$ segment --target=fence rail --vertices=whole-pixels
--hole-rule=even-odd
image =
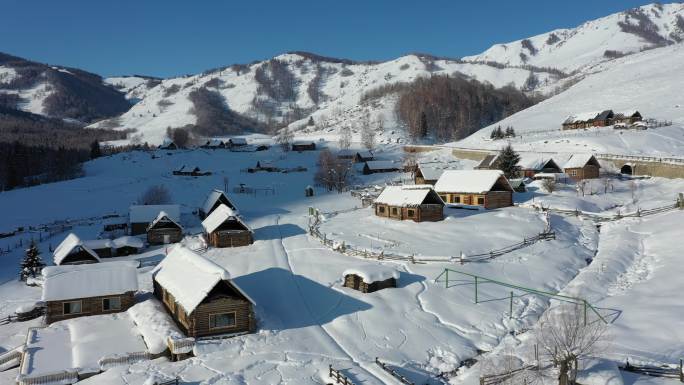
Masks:
[[[151,360],[155,356],[147,352],[134,352],[130,353],[127,353],[123,355],[108,357],[101,358],[98,362],[101,370],[105,370],[114,366],[126,365],[141,361]]]
[[[550,240],[555,240],[555,233],[551,228],[550,221],[547,217],[545,229],[540,233],[531,237],[524,237],[521,242],[486,252],[464,256],[456,259],[452,256],[417,257],[414,255],[402,255],[383,251],[377,252],[372,250],[362,249],[328,238],[327,234],[321,232],[319,228],[321,224],[320,215],[322,214],[317,210],[311,207],[309,213],[314,220],[309,226],[309,234],[320,241],[323,244],[346,255],[360,257],[367,259],[403,261],[413,263],[442,262],[451,262],[456,261],[462,263],[477,262],[481,262],[499,257],[506,254],[532,245],[541,241]],[[333,216],[342,213],[357,210],[359,208],[354,208],[328,213],[322,213],[325,217]]]
[[[375,358],[375,363],[379,366],[386,372],[403,384],[408,385],[416,385],[412,382],[411,382],[405,377],[401,375],[394,370],[386,364],[380,361],[378,357]]]
[[[41,385],[58,383],[59,384],[70,384],[74,383],[78,381],[78,371],[65,371],[67,370],[33,377],[25,375],[19,375],[17,378],[17,385]]]
[[[530,366],[525,366],[508,372],[496,374],[481,376],[480,379],[480,385],[493,385],[498,384],[514,376],[518,373],[529,370],[535,367],[534,365],[528,365]]]
[[[641,156],[637,155],[611,154],[598,153],[600,154],[596,154],[596,157],[602,159],[632,160],[637,161],[656,163],[667,163],[684,164],[684,158],[666,157]]]
[[[333,368],[332,365],[329,365],[329,377],[334,380],[337,384],[348,385],[355,385],[349,378],[343,375],[340,371]]]
[[[648,216],[678,209],[684,209],[684,200],[678,200],[673,204],[647,209],[638,209],[634,212],[625,214],[619,213],[610,216],[598,214],[599,213],[586,212],[579,210],[556,209],[548,207],[539,206],[535,205],[534,207],[545,212],[553,212],[561,214],[579,216],[599,222],[603,222],[616,221],[624,218]]]
[[[0,354],[0,371],[8,370],[9,369],[20,365],[20,363],[23,353],[23,345],[14,348],[4,353]]]
[[[651,366],[643,366],[631,364],[627,361],[625,365],[618,368],[621,370],[655,377],[672,378],[677,378],[680,382],[684,382],[684,374],[682,360],[680,360],[678,367],[675,368],[666,366],[659,367]]]

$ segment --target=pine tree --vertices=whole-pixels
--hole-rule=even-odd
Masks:
[[[514,130],[512,126],[508,126],[506,129],[505,133],[505,137],[514,137],[515,135],[515,134]]]
[[[506,178],[513,178],[517,177],[519,170],[518,162],[520,161],[520,157],[518,153],[514,150],[510,143],[500,151],[498,159],[499,159],[499,169],[504,172]]]
[[[311,115],[307,123],[307,126],[314,126],[315,124],[314,120],[312,116]]]
[[[28,277],[35,277],[40,274],[45,264],[40,256],[40,252],[37,247],[34,241],[32,239],[30,246],[26,251],[25,256],[21,264],[21,268],[20,277],[22,281],[26,281]]]
[[[98,158],[102,156],[101,149],[98,140],[91,142],[90,159],[94,159]]]
[[[490,139],[497,139],[497,130],[496,128],[492,130],[490,134]]]

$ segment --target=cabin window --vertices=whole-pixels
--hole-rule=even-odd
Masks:
[[[210,314],[209,319],[210,328],[221,328],[234,327],[236,324],[236,312],[230,312],[228,313]]]
[[[102,307],[103,311],[107,311],[120,310],[121,308],[121,298],[119,297],[113,297],[109,298],[104,298],[102,301]]]
[[[577,170],[571,170],[570,173],[571,176],[577,176]]]
[[[415,210],[411,209],[408,209],[407,212],[407,216],[410,217],[414,217],[415,215]]]
[[[398,215],[398,209],[395,207],[394,206],[391,210],[392,215]]]
[[[82,301],[78,300],[80,301],[75,301],[63,302],[63,313],[64,315],[73,314],[78,314],[82,312]]]
[[[485,203],[485,198],[483,197],[478,197],[477,200],[478,205],[484,205]]]
[[[460,196],[452,196],[452,202],[450,203],[460,203],[461,199],[460,201]]]
[[[379,206],[378,209],[379,213],[385,213],[385,206]]]

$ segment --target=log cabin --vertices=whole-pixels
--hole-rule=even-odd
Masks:
[[[511,206],[513,205],[513,190],[502,171],[496,170],[446,170],[439,179],[435,185],[435,190],[446,204],[461,206],[475,206],[490,209]]]
[[[151,222],[147,229],[147,240],[150,245],[167,244],[181,242],[183,230],[179,223],[175,221],[165,211],[161,211],[153,222]]]
[[[249,227],[238,215],[234,210],[225,205],[221,204],[207,216],[202,223],[205,232],[205,236],[208,244],[214,247],[220,248],[231,247],[246,246],[253,243],[253,232]]]
[[[521,178],[517,178],[519,179],[510,179],[509,182],[514,191],[517,192],[522,193],[527,192],[526,186],[523,179]]]
[[[118,238],[117,238],[112,241],[113,247],[115,251],[116,256],[127,256],[133,254],[138,254],[143,247],[143,242],[140,238],[132,236],[123,236]]]
[[[404,186],[387,186],[373,203],[375,215],[381,217],[400,220],[413,220],[414,222],[435,221],[439,221],[443,220],[443,213],[444,203],[440,197],[433,189],[431,185],[408,185]]]
[[[571,179],[575,180],[594,179],[599,178],[601,166],[597,159],[591,154],[573,154],[563,166],[564,171]]]
[[[75,233],[70,233],[55,249],[53,253],[53,261],[55,265],[91,264],[101,262],[100,257],[93,250],[86,246],[82,240]]]
[[[254,309],[255,303],[231,278],[227,271],[213,262],[178,244],[152,272],[154,294],[164,305],[167,311],[186,336],[195,338],[204,337],[234,335],[254,332],[256,328]]]
[[[316,150],[316,144],[313,142],[293,142],[291,146],[292,151],[296,151],[300,152],[305,151],[312,151]]]
[[[238,211],[236,207],[228,197],[225,191],[216,189],[213,189],[209,194],[205,200],[203,204],[199,210],[199,215],[200,219],[204,219],[214,210],[221,205],[225,205],[234,211]]]
[[[568,116],[562,124],[562,128],[563,130],[593,127],[602,127],[611,125],[613,122],[614,114],[612,110],[604,110],[602,111],[597,111],[577,114]]]
[[[377,173],[382,173],[395,172],[399,171],[399,166],[391,161],[366,161],[362,169],[362,174],[367,175]]]
[[[631,110],[629,111],[615,112],[613,119],[614,124],[620,123],[630,125],[643,120],[643,118],[639,111],[635,110]]]
[[[165,139],[161,145],[160,144],[159,149],[166,150],[177,150],[178,148],[178,146],[172,141],[168,139]]]
[[[173,221],[178,222],[180,221],[180,205],[134,205],[129,208],[130,235],[137,235],[146,234],[147,229],[151,222],[155,220],[161,211],[164,211]]]
[[[387,288],[393,288],[397,287],[397,282],[400,276],[398,271],[391,267],[380,265],[364,265],[357,267],[348,269],[343,272],[344,281],[343,286],[366,293],[370,293]]]
[[[538,173],[562,173],[562,170],[552,158],[544,157],[534,154],[523,154],[520,159],[517,165],[519,169],[518,173],[518,177],[523,178],[533,178]]]
[[[415,185],[434,185],[437,181],[441,175],[444,170],[425,166],[420,165],[415,169],[414,180]]]
[[[122,312],[128,310],[134,303],[134,295],[138,290],[137,263],[132,261],[120,261],[96,264],[61,266],[47,266],[42,271],[43,281],[42,299],[46,306],[46,323],[84,316]]]

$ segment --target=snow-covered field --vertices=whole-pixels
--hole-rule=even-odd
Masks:
[[[682,345],[672,338],[664,347],[665,330],[678,330],[676,247],[670,240],[676,232],[678,212],[604,226],[599,234],[591,220],[551,215],[551,223],[558,239],[541,242],[483,263],[452,264],[435,262],[419,264],[380,262],[399,269],[398,288],[365,294],[342,287],[342,274],[346,269],[381,263],[344,255],[328,249],[307,234],[309,206],[328,212],[360,206],[360,202],[349,195],[316,190],[314,198],[304,198],[304,187],[311,184],[318,152],[284,154],[276,147],[264,152],[236,153],[223,150],[165,151],[127,153],[88,162],[84,178],[0,193],[1,225],[3,229],[95,217],[115,213],[126,214],[128,206],[150,185],[164,184],[182,208],[182,222],[190,235],[200,232],[199,221],[193,214],[211,189],[229,185],[229,195],[255,233],[256,242],[252,246],[229,249],[209,249],[204,255],[227,269],[236,282],[257,302],[258,333],[223,340],[199,342],[194,358],[174,363],[161,359],[113,368],[82,382],[86,384],[141,384],[152,376],[202,384],[318,384],[327,382],[327,365],[333,365],[357,383],[378,384],[393,382],[373,361],[377,356],[417,383],[439,383],[434,375],[482,352],[495,350],[510,332],[531,328],[549,304],[548,298],[522,293],[516,294],[511,315],[508,308],[509,289],[482,283],[479,288],[480,303],[474,304],[472,280],[451,277],[449,288],[434,280],[446,267],[519,285],[554,292],[563,291],[588,298],[601,307],[623,311],[612,329],[624,341],[631,332],[634,343],[624,342],[613,348],[611,358],[675,362],[682,353]],[[323,227],[353,243],[396,248],[399,252],[445,255],[484,251],[518,241],[544,228],[543,216],[525,206],[533,200],[600,211],[634,206],[631,186],[615,179],[613,193],[581,197],[569,187],[549,195],[540,189],[515,197],[522,207],[485,211],[447,209],[447,220],[436,223],[397,222],[374,217],[368,208],[329,217]],[[13,251],[1,254],[0,318],[12,313],[18,306],[40,299],[40,290],[15,281],[23,246],[35,232],[2,239],[0,247]],[[136,316],[134,308],[123,315],[139,334],[149,350],[159,350],[165,332],[160,319],[150,319],[151,308]],[[680,180],[635,180],[639,201],[669,202],[682,187]],[[85,239],[96,237],[106,220],[87,219],[50,237],[44,232],[39,247],[48,262],[53,248],[72,230]],[[25,342],[27,326],[38,326],[39,320],[0,326],[0,350],[5,351]],[[257,160],[268,160],[284,167],[305,166],[308,171],[295,173],[246,173],[239,170],[254,166]],[[456,168],[471,168],[474,162],[449,159],[448,150],[420,154],[420,161]],[[184,163],[214,172],[210,177],[172,177],[171,171]],[[403,176],[397,173],[357,176],[358,184],[377,184]],[[150,267],[139,269],[141,297],[151,290]],[[238,184],[275,190],[275,194],[261,190],[253,195],[231,193]],[[399,148],[386,146],[377,152],[387,159],[399,159]],[[478,374],[475,368],[452,381],[476,383]],[[0,374],[1,383],[10,383],[18,372],[14,369]],[[657,278],[660,301],[654,301],[648,288]],[[658,316],[658,332],[653,332],[646,310]],[[634,242],[634,237],[643,240],[641,247],[618,247],[625,242]],[[115,338],[114,327],[101,338]],[[600,268],[600,280],[590,274]],[[586,266],[597,250],[596,262]],[[189,236],[184,242],[195,242],[195,236]],[[163,248],[147,254],[163,254]]]

